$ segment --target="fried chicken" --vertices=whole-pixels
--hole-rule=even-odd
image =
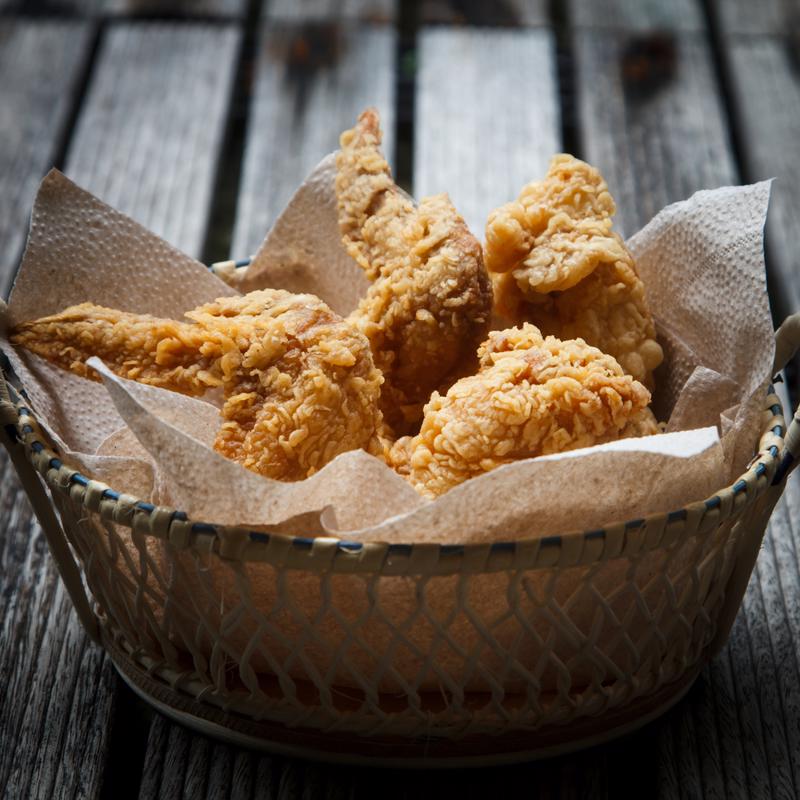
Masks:
[[[654,433],[659,430],[649,409],[650,393],[642,384],[626,374],[616,360],[581,340],[562,341],[552,336],[544,337],[534,325],[526,324],[519,328],[492,332],[479,349],[479,374],[458,380],[443,397],[437,391],[425,407],[424,419],[418,436],[400,438],[389,453],[388,462],[423,495],[434,498],[466,480],[515,460],[584,447],[626,436]]]
[[[653,389],[653,372],[663,359],[663,352],[656,339],[655,327],[632,255],[612,228],[615,204],[599,171],[567,154],[554,156],[545,180],[524,186],[517,200],[492,211],[487,221],[485,255],[486,265],[493,274],[496,308],[515,325],[529,320],[544,332],[566,340],[579,338],[613,356],[628,374]]]
[[[84,361],[97,355],[119,376],[197,397],[214,387],[222,387],[224,399],[215,450],[261,475],[284,481],[300,480],[314,473],[341,452],[362,448],[377,456],[384,451],[380,436],[383,425],[378,405],[382,376],[375,367],[367,339],[313,295],[296,295],[280,290],[260,290],[243,296],[225,297],[185,313],[191,323],[128,313],[86,303],[69,308],[58,314],[22,324],[12,331],[11,341],[83,377],[98,379]]]
[[[370,340],[376,364],[386,377],[380,405],[388,422],[399,432],[419,423],[423,406],[434,389],[444,388],[464,371],[464,362],[474,358],[475,349],[485,334],[492,305],[491,285],[483,261],[482,248],[444,193],[422,199],[418,206],[395,184],[388,165],[380,150],[381,134],[377,112],[371,108],[361,114],[354,129],[342,133],[336,184],[340,228],[345,246],[373,283],[350,318]]]

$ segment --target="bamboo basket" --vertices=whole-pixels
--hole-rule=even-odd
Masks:
[[[79,474],[54,453],[30,409],[0,374],[0,433],[31,501],[78,614],[90,637],[108,651],[120,675],[140,696],[167,715],[199,731],[243,745],[330,761],[411,766],[457,766],[505,763],[549,756],[602,742],[643,725],[677,702],[726,640],[750,576],[769,517],[795,461],[800,443],[800,417],[795,416],[786,430],[778,396],[766,396],[763,431],[756,456],[740,479],[710,498],[668,513],[552,536],[486,544],[403,545],[291,536],[206,524],[174,509],[155,506]],[[793,316],[776,332],[776,374],[800,346],[800,315]]]

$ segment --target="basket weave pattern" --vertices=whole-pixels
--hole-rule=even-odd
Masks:
[[[680,510],[591,531],[504,543],[464,546],[359,544],[325,538],[309,539],[196,523],[172,509],[155,508],[75,473],[49,449],[29,410],[17,405],[13,422],[28,459],[48,486],[70,544],[78,556],[103,636],[126,661],[125,667],[179,692],[196,702],[249,718],[314,729],[376,735],[459,737],[521,731],[602,715],[658,691],[701,665],[725,635],[740,597],[731,597],[731,579],[749,543],[760,540],[777,494],[771,485],[783,447],[783,421],[778,398],[771,395],[758,457],[737,483],[713,497]]]

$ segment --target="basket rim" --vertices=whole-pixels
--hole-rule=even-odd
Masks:
[[[266,532],[190,519],[186,512],[140,500],[90,478],[65,463],[49,443],[36,418],[22,398],[12,400],[5,430],[24,447],[25,455],[52,490],[71,497],[106,520],[129,527],[137,534],[165,539],[174,546],[241,562],[264,562],[291,569],[393,575],[493,572],[502,570],[576,566],[669,545],[683,530],[695,533],[713,529],[782,479],[785,426],[781,401],[770,384],[766,402],[764,427],[755,456],[737,480],[707,498],[679,509],[615,523],[591,530],[572,530],[559,534],[481,543],[397,543],[351,540],[334,536],[305,537],[272,531]]]

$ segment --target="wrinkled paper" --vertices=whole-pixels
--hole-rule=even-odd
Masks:
[[[363,273],[341,246],[336,219],[333,155],[326,157],[298,190],[246,270],[229,270],[225,283],[197,262],[52,170],[37,194],[25,256],[0,326],[0,345],[9,358],[39,418],[61,453],[89,474],[123,491],[178,508],[205,522],[295,531],[300,517],[308,535],[322,534],[389,542],[473,542],[524,538],[590,527],[675,509],[714,493],[742,472],[755,450],[774,346],[765,282],[762,236],[770,183],[700,192],[665,209],[628,242],[637,260],[667,359],[658,372],[654,406],[668,433],[513,463],[469,481],[433,501],[424,499],[381,461],[361,451],[341,454],[317,474],[299,483],[285,483],[263,478],[212,450],[218,415],[214,398],[196,399],[118,378],[95,360],[102,383],[80,379],[8,344],[4,329],[84,301],[141,313],[179,319],[184,311],[221,296],[267,286],[317,294],[341,314],[349,313],[367,288]]]

